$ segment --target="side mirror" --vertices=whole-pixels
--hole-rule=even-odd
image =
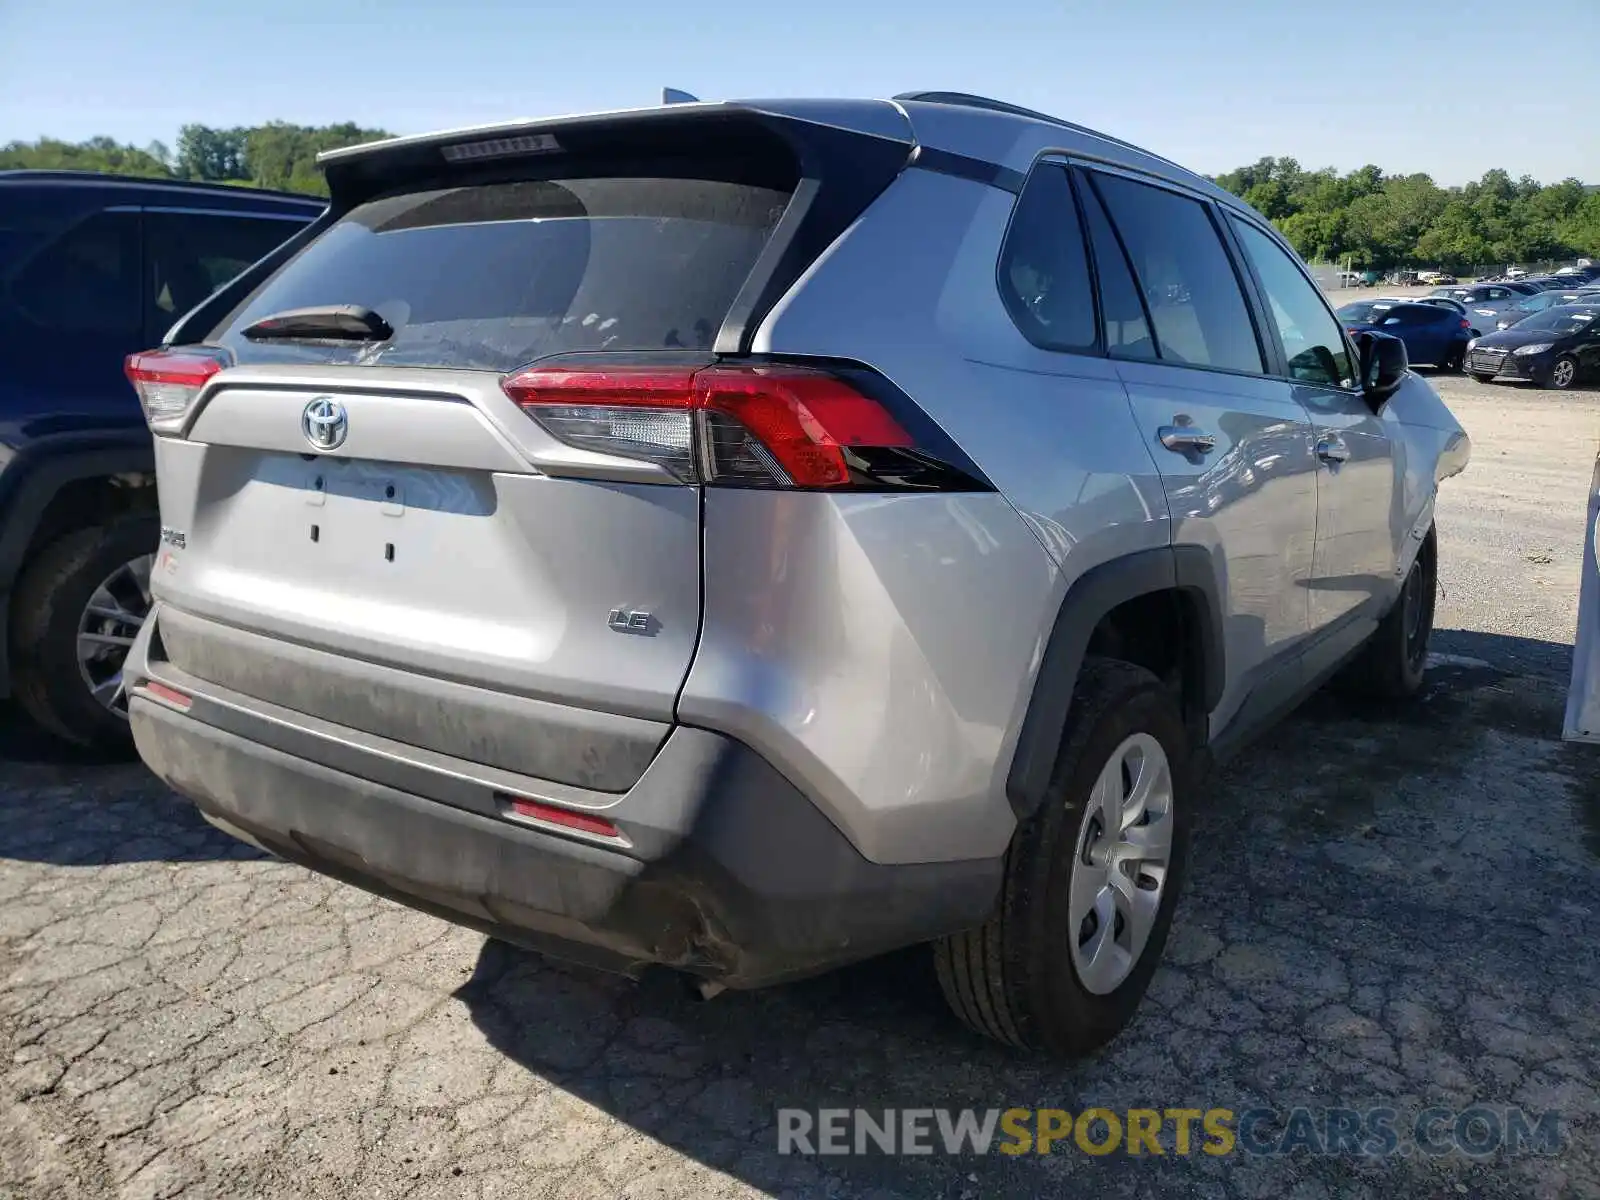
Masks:
[[[1362,389],[1371,408],[1376,412],[1398,389],[1410,366],[1404,343],[1397,337],[1382,333],[1367,331],[1353,335],[1359,355]]]

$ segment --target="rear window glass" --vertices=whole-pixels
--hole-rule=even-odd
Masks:
[[[790,198],[786,192],[731,182],[651,178],[604,178],[513,182],[414,192],[374,200],[353,209],[267,281],[208,339],[230,347],[240,362],[327,362],[363,365],[454,367],[503,371],[554,352],[593,350],[707,349]],[[247,340],[241,332],[256,321],[287,309],[354,304],[377,311],[396,331],[386,342],[363,345]]]

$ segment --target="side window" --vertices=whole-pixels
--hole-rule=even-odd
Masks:
[[[1344,387],[1353,387],[1355,375],[1346,341],[1340,327],[1314,286],[1276,241],[1248,222],[1230,218],[1268,297],[1283,344],[1291,378],[1305,382]]]
[[[1137,281],[1149,310],[1160,358],[1177,363],[1261,372],[1264,367],[1251,319],[1235,272],[1204,205],[1169,191],[1115,176],[1095,174],[1095,182],[1130,257]]]
[[[175,321],[217,289],[302,228],[298,222],[224,214],[175,213],[150,210],[145,213],[145,252],[146,338],[157,341]]]
[[[1092,350],[1096,344],[1094,310],[1084,243],[1069,176],[1064,166],[1046,163],[1035,169],[1019,197],[1000,257],[998,277],[1001,295],[1014,322],[1030,341],[1045,349],[1075,351]]]
[[[139,214],[131,211],[101,211],[70,227],[28,259],[10,280],[11,302],[38,326],[63,332],[120,334],[135,338],[141,329],[139,225]]]
[[[1134,359],[1155,359],[1157,355],[1146,312],[1123,251],[1093,188],[1084,188],[1080,192],[1098,279],[1105,345],[1111,356]]]

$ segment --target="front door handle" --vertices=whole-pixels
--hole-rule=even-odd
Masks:
[[[1350,451],[1342,439],[1335,437],[1320,439],[1316,445],[1317,456],[1325,462],[1334,463],[1341,463],[1347,461],[1350,456]]]
[[[1188,425],[1162,426],[1158,431],[1158,439],[1165,448],[1178,453],[1203,455],[1211,452],[1216,446],[1216,437]]]

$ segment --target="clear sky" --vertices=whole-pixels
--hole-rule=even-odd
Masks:
[[[347,120],[404,133],[526,116],[654,104],[664,84],[710,99],[811,95],[887,95],[920,88],[978,92],[1043,110],[1131,140],[1194,169],[1213,174],[1270,153],[1347,170],[1371,162],[1391,172],[1427,171],[1443,184],[1459,184],[1495,166],[1548,181],[1570,176],[1600,183],[1600,129],[1594,49],[1600,42],[1600,0],[1422,0],[922,0],[811,0],[681,3],[641,0],[0,0],[0,142],[48,135],[75,140],[98,134],[140,144],[173,140],[184,122],[229,126],[279,119],[312,125]]]

